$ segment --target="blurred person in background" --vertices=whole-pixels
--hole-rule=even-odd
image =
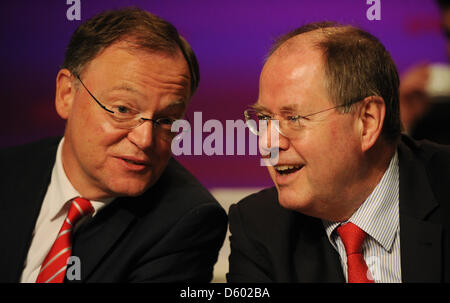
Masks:
[[[450,65],[446,64],[431,64],[423,63],[412,67],[403,74],[401,80],[400,91],[401,118],[406,132],[416,139],[425,139],[444,144],[450,144],[450,133],[448,125],[450,118]],[[450,59],[450,0],[437,0],[441,14],[441,26],[445,36],[446,42],[448,59]]]

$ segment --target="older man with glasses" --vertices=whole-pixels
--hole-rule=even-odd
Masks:
[[[176,134],[171,132],[173,121],[182,118],[199,81],[198,65],[192,49],[171,24],[149,13],[136,8],[103,12],[80,26],[73,35],[68,47],[64,63],[56,78],[56,110],[66,122],[64,137],[47,139],[34,143],[1,151],[2,176],[0,195],[0,233],[1,239],[0,282],[29,282],[50,283],[73,282],[207,282],[211,280],[213,267],[224,239],[227,225],[226,213],[218,203],[192,175],[171,157],[171,141]]]
[[[450,147],[426,142],[417,142],[401,134],[398,93],[399,81],[395,65],[389,54],[377,38],[360,29],[328,22],[307,24],[280,38],[273,48],[261,72],[258,101],[243,113],[250,129],[259,136],[261,154],[278,153],[278,161],[267,168],[275,186],[245,198],[236,205],[232,205],[229,212],[231,249],[228,281],[235,282],[450,282],[450,252],[449,248],[450,214]],[[279,134],[278,142],[266,144],[275,131]]]

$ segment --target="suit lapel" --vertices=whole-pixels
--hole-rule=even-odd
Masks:
[[[345,282],[345,278],[343,274],[339,259],[339,255],[332,246],[328,239],[321,220],[305,216],[302,220],[303,222],[302,226],[296,230],[299,230],[297,245],[294,254],[295,278],[296,282]]]
[[[14,178],[5,181],[7,193],[4,197],[3,206],[5,209],[0,210],[0,220],[2,223],[0,230],[0,237],[3,243],[8,243],[7,247],[2,247],[3,252],[1,253],[0,264],[2,275],[1,280],[5,279],[10,282],[19,282],[20,277],[23,270],[38,215],[51,178],[51,174],[56,155],[56,151],[59,139],[51,142],[46,141],[42,143],[34,145],[30,150],[27,159],[10,159],[16,165],[15,169],[19,170],[20,176],[18,179]],[[8,184],[8,182],[14,182],[14,184]]]
[[[74,235],[72,253],[73,256],[77,256],[80,260],[81,270],[81,281],[86,281],[93,272],[96,266],[100,264],[103,257],[106,256],[116,242],[133,222],[136,216],[127,208],[125,204],[132,204],[139,201],[131,201],[125,198],[118,198],[99,212],[92,220],[80,227]]]
[[[402,278],[403,282],[439,282],[441,278],[442,266],[442,226],[431,222],[427,222],[425,219],[438,205],[430,186],[425,166],[412,152],[407,146],[402,143],[399,146],[400,186],[399,191],[401,258]]]
[[[442,229],[440,225],[436,225],[404,215],[400,216],[401,228],[400,232],[401,246],[402,282],[441,282],[442,263],[441,248],[442,236]],[[405,231],[402,233],[402,227]]]

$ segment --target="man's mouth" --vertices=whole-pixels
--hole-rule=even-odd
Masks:
[[[148,160],[130,156],[120,156],[116,158],[118,159],[119,161],[120,159],[123,166],[126,170],[138,172],[146,171],[150,166],[150,162]]]
[[[274,166],[275,170],[281,175],[286,175],[294,173],[300,170],[303,166],[304,165],[276,165],[278,166]]]
[[[132,164],[139,165],[148,165],[144,162],[140,161],[134,161],[129,159],[123,158],[122,158],[124,161]]]

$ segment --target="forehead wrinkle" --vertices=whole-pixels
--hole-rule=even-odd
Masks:
[[[147,95],[138,88],[134,87],[134,86],[124,82],[119,84],[115,86],[110,89],[106,89],[101,92],[100,94],[101,96],[110,93],[117,91],[122,91],[132,93],[142,98],[147,98]],[[167,84],[169,85],[155,85],[156,87],[161,88],[165,88],[169,90],[177,91],[181,90],[185,87],[179,84],[179,88],[173,88],[173,85]],[[175,101],[181,103],[184,101]]]
[[[300,41],[293,42],[289,41],[289,45],[283,49],[275,51],[266,63],[262,72],[260,83],[270,88],[265,91],[280,92],[284,90],[289,91],[293,90],[291,94],[283,94],[282,105],[280,100],[277,110],[282,111],[300,113],[312,106],[316,99],[328,99],[328,91],[325,83],[326,79],[326,75],[324,69],[324,60],[323,53],[311,43],[301,43],[301,39],[296,39]],[[295,88],[299,87],[304,90],[313,87],[318,86],[315,95],[308,98],[301,93],[296,92]],[[319,79],[320,83],[316,84]],[[323,92],[324,96],[319,92]]]
[[[178,75],[174,76],[168,75],[169,76],[161,75],[156,76],[150,75],[148,74],[147,76],[153,86],[164,89],[177,91],[179,90],[183,90],[189,87],[190,83],[189,80],[191,78],[186,75]]]
[[[137,89],[125,83],[123,83],[116,86],[115,86],[107,91],[105,92],[123,91],[129,92],[140,95],[141,97],[145,97],[145,94],[144,94]]]
[[[189,68],[185,59],[179,54],[170,55],[162,53],[147,53],[140,51],[144,59],[148,65],[144,69],[140,63],[138,63],[136,68],[132,68],[123,76],[131,82],[132,86],[136,80],[138,86],[142,85],[143,88],[151,87],[160,88],[173,92],[183,91],[183,95],[185,95],[184,90],[190,90],[190,77]],[[157,62],[165,62],[166,66],[162,66]],[[150,63],[145,60],[150,59]]]
[[[185,77],[177,76],[178,79],[173,78],[169,77],[165,77],[161,75],[155,76],[147,74],[145,78],[138,78],[127,80],[122,80],[123,84],[116,85],[118,89],[122,88],[124,90],[136,93],[143,97],[147,97],[147,91],[151,91],[154,89],[161,89],[165,91],[164,93],[168,93],[177,95],[181,95],[185,98],[188,98],[186,92],[189,88],[189,85]],[[139,82],[135,82],[135,80],[139,80]]]

